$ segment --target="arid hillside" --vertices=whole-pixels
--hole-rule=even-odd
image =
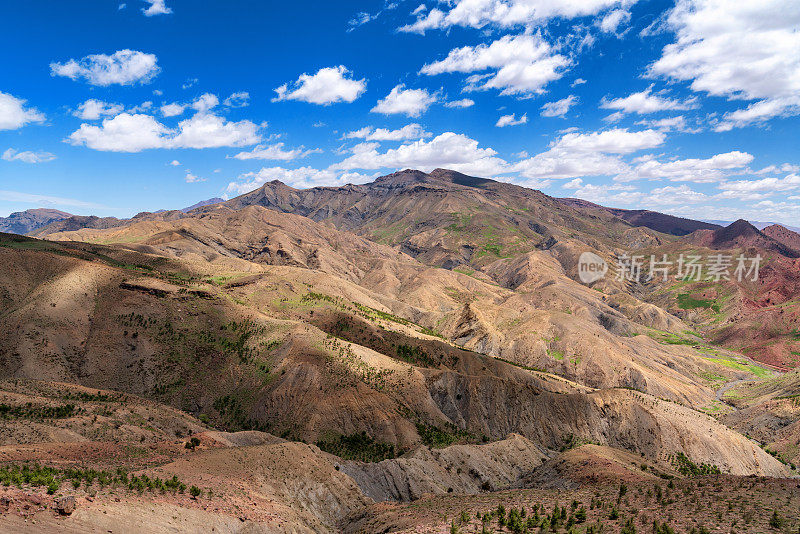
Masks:
[[[356,532],[472,527],[475,514],[519,505],[542,520],[545,512],[532,504],[579,503],[548,522],[563,527],[582,505],[589,525],[617,513],[611,532],[623,529],[637,507],[669,510],[677,525],[742,523],[748,509],[712,516],[677,507],[706,484],[727,484],[793,498],[781,479],[792,475],[792,433],[776,434],[732,395],[742,386],[767,388],[785,375],[758,364],[756,351],[743,346],[737,325],[754,320],[754,310],[792,310],[793,279],[785,274],[794,260],[749,242],[731,244],[770,255],[758,283],[630,281],[610,275],[587,286],[577,279],[578,256],[588,250],[612,263],[626,249],[649,255],[714,251],[699,232],[683,238],[636,226],[602,209],[566,205],[535,191],[446,171],[405,171],[363,186],[296,190],[275,182],[243,197],[194,209],[141,215],[110,227],[50,227],[46,240],[0,234],[0,322],[0,425],[0,475],[15,481],[7,492],[12,529],[34,515],[43,532],[142,527],[141,509],[153,509],[153,532],[211,526],[222,532]],[[54,514],[69,496],[77,497],[77,511]],[[635,495],[612,495],[621,484],[635,488]],[[652,497],[653,485],[681,498]],[[441,506],[448,516],[430,515],[430,506]]]

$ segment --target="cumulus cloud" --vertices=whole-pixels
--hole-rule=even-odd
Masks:
[[[394,87],[391,91],[385,98],[378,101],[376,106],[370,111],[387,115],[392,114],[404,114],[410,117],[417,117],[426,112],[429,107],[438,100],[437,95],[429,93],[426,89],[405,89],[405,86],[401,84]]]
[[[0,130],[12,130],[20,128],[30,123],[39,123],[44,122],[45,116],[34,108],[29,108],[25,106],[26,100],[20,99],[6,93],[0,92]]]
[[[490,148],[480,148],[479,142],[464,135],[451,132],[446,132],[428,141],[420,140],[379,153],[377,143],[362,143],[353,147],[351,156],[339,163],[331,166],[331,170],[376,169],[389,169],[412,168],[428,171],[438,167],[443,167],[467,173],[483,176],[494,176],[505,172],[507,166],[506,162],[496,156],[496,151]]]
[[[122,112],[125,108],[120,104],[110,103],[94,99],[89,99],[78,106],[77,110],[73,112],[73,115],[83,120],[97,120],[104,116],[115,116]]]
[[[419,139],[431,137],[433,135],[424,129],[420,124],[415,123],[411,123],[399,129],[391,130],[380,128],[376,129],[370,126],[346,133],[343,138],[350,139],[363,139],[367,141],[399,141],[413,139]]]
[[[683,115],[678,115],[680,116],[669,117],[661,119],[648,119],[639,121],[635,124],[644,126],[665,132],[676,131],[690,133],[696,133],[703,130],[701,128],[691,127]]]
[[[598,27],[605,33],[616,33],[620,25],[625,24],[630,20],[631,14],[627,10],[621,9],[617,9],[607,13],[598,23]]]
[[[327,105],[339,102],[346,102],[350,103],[357,99],[366,89],[366,79],[356,80],[351,77],[351,72],[345,67],[341,65],[337,67],[322,68],[315,74],[311,75],[304,73],[293,84],[285,84],[275,89],[277,95],[272,101],[295,100],[323,105]]]
[[[125,85],[131,85],[137,83],[148,83],[160,72],[155,55],[127,49],[123,49],[110,55],[100,54],[89,55],[79,60],[71,59],[64,63],[50,63],[51,76],[63,76],[74,80],[83,79],[89,84],[99,86],[109,86],[114,84]]]
[[[547,84],[562,77],[564,69],[570,64],[570,59],[558,53],[539,35],[507,35],[487,45],[467,46],[450,51],[445,59],[426,65],[421,69],[421,73],[428,75],[457,72],[465,73],[480,72],[467,78],[467,89],[472,90],[499,89],[503,95],[526,95],[542,93]]]
[[[796,174],[791,174],[781,178],[776,178],[772,177],[754,180],[739,180],[723,182],[719,186],[720,190],[739,193],[767,192],[774,193],[800,190],[800,175]]]
[[[468,98],[458,100],[446,102],[444,105],[449,108],[466,108],[474,106],[475,102]]]
[[[627,181],[641,179],[668,179],[672,181],[683,181],[701,183],[719,182],[723,178],[728,175],[730,171],[744,168],[752,162],[754,158],[750,153],[737,151],[726,152],[704,159],[693,158],[663,162],[653,159],[644,161],[625,173],[615,178],[618,181]]]
[[[781,0],[765,0],[757,2],[742,2],[738,0],[679,0],[666,18],[666,27],[675,32],[676,40],[663,49],[661,57],[649,67],[649,74],[684,81],[691,81],[692,90],[731,99],[758,100],[745,109],[726,115],[716,130],[723,131],[753,123],[761,123],[773,117],[800,114],[800,34],[797,23],[800,18],[800,3]]]
[[[150,4],[149,7],[143,8],[142,10],[145,15],[149,17],[157,15],[166,14],[172,14],[172,9],[166,6],[165,0],[143,0],[147,3]]]
[[[593,152],[620,154],[629,154],[634,152],[659,146],[665,141],[665,134],[651,129],[639,131],[630,131],[621,127],[608,130],[589,133],[583,133],[571,132],[566,134],[553,144],[551,148],[559,151],[580,152],[586,153]]]
[[[740,128],[752,124],[761,124],[772,118],[791,116],[800,114],[800,96],[796,97],[776,98],[761,100],[753,103],[742,109],[731,112],[725,113],[722,119],[716,123],[714,127],[715,131],[720,132],[728,131],[734,128]]]
[[[248,146],[259,142],[262,138],[258,133],[259,127],[250,121],[244,120],[236,122],[228,121],[217,115],[209,113],[198,113],[194,117],[182,121],[178,124],[177,135],[167,141],[167,147],[200,149],[207,148]]]
[[[697,104],[692,100],[682,101],[668,98],[652,93],[652,85],[643,91],[637,93],[633,93],[628,96],[611,100],[602,100],[601,107],[605,109],[610,109],[619,110],[626,113],[647,114],[669,110],[684,110],[697,108]]]
[[[497,127],[504,127],[524,124],[528,122],[527,114],[523,114],[518,120],[515,114],[510,114],[508,115],[504,115],[499,118],[495,125]]]
[[[545,103],[542,107],[541,115],[547,117],[563,117],[569,110],[572,106],[578,102],[578,98],[574,95],[570,95],[562,99],[552,102]]]
[[[207,181],[207,179],[199,177],[195,175],[190,171],[187,171],[187,173],[185,177],[185,182],[188,183],[196,183],[203,182]]]
[[[57,158],[54,154],[47,152],[40,152],[24,151],[20,152],[9,147],[1,156],[4,161],[18,161],[32,164],[52,161]]]
[[[170,104],[165,104],[160,107],[161,114],[165,117],[170,117],[177,116],[183,114],[187,106],[183,104],[177,103],[168,103]]]
[[[232,122],[211,113],[197,113],[194,117],[181,121],[175,129],[170,129],[148,114],[132,114],[127,112],[110,119],[104,119],[101,126],[82,124],[80,128],[69,136],[67,141],[74,145],[82,145],[95,150],[122,152],[137,152],[148,149],[165,148],[207,148],[248,146],[259,142],[258,126],[247,120]]]
[[[454,26],[481,28],[488,26],[506,28],[523,25],[538,25],[556,17],[567,19],[597,14],[609,8],[633,4],[636,0],[587,0],[565,1],[525,0],[457,0],[453,2],[447,2],[448,10],[434,8],[427,12],[418,10],[413,13],[419,17],[414,23],[401,27],[399,31],[421,33],[434,29],[443,29]]]
[[[213,94],[209,93],[205,93],[192,102],[191,107],[197,111],[203,113],[207,112],[215,107],[219,104],[219,100],[217,96]]]
[[[549,145],[548,150],[532,157],[521,160],[514,165],[512,169],[524,177],[536,179],[566,179],[579,177],[605,175],[617,175],[628,170],[628,165],[618,156],[656,147],[664,143],[665,137],[663,133],[650,129],[632,132],[626,129],[616,128],[604,131],[587,133],[569,132]]]
[[[244,92],[237,92],[232,94],[224,100],[223,104],[228,107],[237,108],[241,107],[245,107],[249,105],[250,93],[242,91]]]
[[[303,158],[313,153],[322,152],[319,149],[307,150],[302,147],[285,151],[283,141],[272,145],[259,145],[249,152],[241,152],[232,157],[241,160],[249,160],[253,159],[264,160],[291,160]]]

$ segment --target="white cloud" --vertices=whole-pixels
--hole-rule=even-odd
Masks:
[[[424,129],[420,124],[413,123],[405,126],[399,129],[391,130],[380,128],[376,129],[370,126],[365,127],[358,130],[349,132],[343,136],[347,139],[363,139],[367,141],[399,141],[412,139],[431,138],[432,134]]]
[[[153,105],[152,101],[146,101],[128,110],[128,113],[132,114],[139,113],[148,112],[152,109]]]
[[[404,114],[410,117],[417,117],[428,110],[431,104],[435,103],[438,99],[437,95],[429,93],[426,89],[405,89],[403,84],[394,87],[391,91],[385,98],[378,101],[376,106],[370,111],[387,115],[392,114]]]
[[[719,188],[725,191],[742,193],[763,192],[775,193],[800,190],[800,175],[796,174],[790,174],[783,178],[766,178],[755,180],[740,180],[724,182],[719,185]]]
[[[618,122],[622,120],[625,116],[624,112],[619,111],[610,114],[602,119],[605,123],[613,124]]]
[[[352,148],[353,154],[340,163],[332,165],[329,169],[336,170],[367,169],[389,169],[412,168],[428,171],[438,167],[451,169],[481,176],[494,176],[505,172],[507,168],[506,162],[496,156],[496,151],[490,148],[480,148],[477,141],[464,135],[451,132],[446,132],[428,141],[421,140],[379,153],[377,143],[363,143]]]
[[[588,133],[569,132],[551,144],[547,151],[520,161],[513,166],[513,170],[528,178],[564,179],[589,176],[608,175],[617,175],[628,170],[628,166],[618,155],[627,154],[661,145],[665,139],[664,134],[651,129],[634,132],[623,129],[616,128],[610,130]]]
[[[283,141],[269,146],[261,145],[256,146],[252,151],[246,152],[241,152],[232,157],[236,159],[243,160],[257,159],[262,160],[291,160],[303,158],[313,153],[322,152],[318,149],[308,150],[300,148],[289,150],[285,150]]]
[[[221,117],[210,113],[198,113],[192,118],[181,121],[178,125],[178,134],[167,143],[167,147],[184,148],[197,148],[238,147],[251,145],[259,142],[261,138],[258,132],[259,127],[250,121],[244,120],[236,122],[228,121]]]
[[[695,102],[691,100],[687,101],[682,101],[666,98],[652,93],[652,85],[643,91],[631,94],[626,97],[614,99],[609,101],[604,99],[601,103],[601,107],[605,109],[614,109],[627,113],[648,114],[668,110],[684,110],[696,108],[697,106]]]
[[[0,190],[0,200],[14,202],[30,203],[42,206],[68,206],[101,209],[107,209],[105,206],[83,201],[67,198],[19,192],[15,191]]]
[[[2,159],[6,161],[19,161],[32,164],[52,161],[57,158],[54,154],[47,152],[39,152],[25,151],[19,152],[9,147],[2,155]]]
[[[104,116],[115,116],[122,112],[124,108],[121,104],[109,103],[94,99],[89,99],[79,105],[77,110],[72,114],[75,116],[84,120],[97,120]]]
[[[578,102],[578,98],[574,95],[570,95],[562,99],[552,102],[545,103],[542,107],[541,115],[547,117],[563,117],[569,110],[572,106]]]
[[[737,0],[678,0],[675,8],[670,11],[665,25],[676,33],[676,41],[665,47],[660,58],[649,67],[649,74],[684,81],[691,81],[691,88],[695,91],[732,99],[759,100],[747,108],[727,115],[717,129],[721,131],[763,121],[776,116],[800,114],[800,3],[782,0],[762,0],[758,2],[744,2]]]
[[[195,175],[190,171],[187,171],[187,173],[185,177],[185,182],[188,183],[196,183],[203,182],[207,181],[207,179],[199,177]]]
[[[177,160],[173,160],[173,161],[169,163],[169,165],[174,166],[179,166],[181,165],[179,161]]]
[[[588,153],[593,152],[620,154],[627,154],[646,149],[657,147],[665,142],[665,134],[651,129],[632,132],[625,129],[615,128],[598,132],[586,133],[571,132],[563,136],[551,146],[551,150]]]
[[[237,92],[232,94],[227,98],[225,99],[223,103],[225,106],[234,108],[245,107],[249,105],[250,96],[248,92]]]
[[[770,165],[754,173],[760,175],[782,172],[786,172],[795,173],[800,172],[800,165],[797,165],[789,163],[784,163],[780,165]]]
[[[171,132],[167,127],[161,124],[149,115],[123,113],[111,119],[104,119],[101,126],[82,124],[79,129],[69,136],[68,141],[74,145],[83,145],[93,149],[103,151],[138,152],[145,149],[162,148]]]
[[[774,117],[800,115],[800,96],[796,97],[778,98],[761,100],[748,105],[747,108],[737,110],[733,112],[725,113],[721,121],[716,124],[714,129],[718,132],[728,131],[734,128],[740,128],[752,124],[761,124]]]
[[[654,159],[645,161],[615,179],[619,181],[627,181],[641,179],[668,179],[672,181],[685,181],[699,183],[719,182],[733,170],[744,168],[754,160],[753,156],[748,153],[736,151],[718,154],[706,159],[691,158],[666,162],[661,162]]]
[[[142,9],[144,14],[149,17],[157,15],[166,14],[171,14],[173,10],[165,5],[165,0],[144,0],[145,2],[150,4],[150,6]]]
[[[418,11],[413,12],[418,16],[417,22],[401,27],[399,31],[421,33],[433,29],[442,29],[454,26],[462,26],[476,28],[491,26],[506,28],[522,25],[538,25],[552,18],[563,18],[567,19],[584,16],[595,15],[609,7],[632,5],[636,0],[579,0],[563,1],[541,0],[457,0],[445,3],[449,8],[446,12],[434,7],[425,15]]]
[[[16,98],[10,94],[4,93],[0,91],[0,130],[12,130],[20,128],[29,123],[39,123],[44,122],[45,116],[34,108],[25,108],[26,100]]]
[[[160,110],[161,114],[165,117],[170,117],[177,116],[183,114],[187,106],[183,104],[175,103],[171,103],[160,106]]]
[[[258,126],[247,120],[232,122],[210,113],[197,113],[194,117],[181,121],[176,129],[169,129],[149,115],[123,113],[111,119],[104,119],[101,126],[82,124],[80,128],[69,136],[67,141],[74,145],[83,145],[89,148],[102,151],[137,152],[148,149],[163,148],[196,148],[237,147],[251,145],[260,141]]]
[[[571,87],[574,87],[585,84],[588,82],[585,79],[581,78],[577,78],[571,83]]]
[[[694,133],[701,131],[701,128],[693,128],[688,125],[686,120],[683,115],[659,119],[649,119],[636,122],[636,124],[656,129],[663,132],[676,131]]]
[[[468,98],[458,100],[446,102],[443,106],[450,108],[465,108],[472,107],[475,103],[474,101]]]
[[[190,88],[197,84],[199,80],[196,78],[189,78],[183,83],[181,87],[185,90]]]
[[[156,55],[126,49],[115,52],[111,55],[99,54],[89,55],[78,61],[72,59],[65,63],[50,63],[51,76],[63,76],[75,80],[82,78],[92,85],[107,86],[114,84],[129,85],[136,83],[149,83],[159,72]]]
[[[523,114],[518,120],[514,114],[510,114],[508,115],[504,115],[500,117],[495,125],[497,127],[502,127],[518,125],[524,124],[528,122],[527,114]]]
[[[607,13],[598,23],[598,27],[605,33],[616,33],[620,25],[627,23],[631,17],[631,13],[623,9],[617,9]]]
[[[507,35],[487,45],[467,46],[451,50],[445,59],[424,66],[420,72],[429,75],[457,72],[466,73],[492,71],[487,73],[472,75],[467,80],[469,90],[478,90],[499,89],[503,95],[526,95],[542,93],[547,84],[562,77],[564,68],[570,64],[570,59],[555,52],[552,46],[539,35],[523,35],[515,36]]]
[[[354,102],[366,89],[366,83],[365,79],[358,80],[352,79],[350,71],[345,67],[341,65],[337,67],[322,68],[314,75],[303,74],[292,85],[285,84],[275,89],[277,96],[272,101],[297,100],[316,104],[325,105],[340,102]]]
[[[219,104],[219,100],[217,96],[213,94],[209,93],[205,93],[192,102],[191,107],[197,111],[203,113],[207,112],[215,107]]]

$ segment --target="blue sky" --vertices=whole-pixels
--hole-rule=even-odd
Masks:
[[[448,168],[537,188],[555,196],[575,196],[616,207],[653,209],[696,218],[772,220],[800,226],[800,2],[783,0],[748,3],[732,0],[494,0],[319,2],[220,2],[178,0],[54,2],[32,0],[5,5],[0,26],[0,215],[44,205],[75,213],[128,217],[140,211],[179,208],[213,196],[233,197],[276,178],[296,187],[364,182],[401,168]]]

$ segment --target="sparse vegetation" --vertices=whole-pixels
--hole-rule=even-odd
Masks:
[[[375,440],[365,432],[348,435],[339,435],[332,438],[319,440],[315,444],[323,451],[333,454],[347,460],[352,460],[364,462],[378,462],[387,459],[395,458],[396,454],[394,445],[380,442]]]

